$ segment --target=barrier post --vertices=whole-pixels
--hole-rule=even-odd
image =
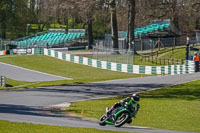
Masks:
[[[6,77],[5,76],[1,76],[1,83],[0,81],[1,86],[6,87]]]

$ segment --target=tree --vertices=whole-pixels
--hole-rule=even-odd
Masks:
[[[22,28],[25,32],[27,19],[28,18],[27,13],[27,1],[25,0],[1,0],[0,3],[0,22],[2,31],[1,32],[1,36],[2,38],[6,38],[6,33],[8,29],[13,32],[14,31],[23,31],[21,30]]]
[[[48,29],[50,26],[54,21],[57,15],[58,9],[59,9],[58,7],[60,0],[38,0],[34,11],[35,13],[35,20],[38,25],[38,31],[43,31],[45,26],[47,26]]]
[[[113,47],[114,49],[118,49],[119,48],[118,45],[118,31],[117,18],[116,3],[116,1],[115,0],[111,0],[109,1],[111,16],[111,29],[112,33]]]
[[[89,50],[90,48],[91,50],[93,43],[93,20],[96,13],[98,3],[96,2],[98,1],[84,0],[79,0],[81,1],[77,2],[77,6],[79,10],[80,13],[79,14],[81,17],[84,23],[85,24],[87,25],[88,41]]]
[[[192,27],[196,30],[200,30],[200,4],[199,0],[189,0],[189,5],[188,3],[189,11],[192,15],[190,17],[192,18],[189,20],[193,20],[192,24],[195,25]]]
[[[136,15],[135,6],[135,0],[128,0],[128,9],[129,7],[128,14],[128,36],[127,34],[128,40],[127,38],[129,45],[129,49],[132,49],[134,52],[135,54],[136,52],[134,41],[135,35],[134,36],[135,22],[135,13]]]
[[[74,20],[78,20],[80,18],[84,24],[83,25],[84,28],[86,24],[87,25],[88,41],[89,48],[92,48],[93,42],[93,20],[96,14],[96,11],[99,10],[99,7],[103,8],[102,7],[103,0],[96,1],[86,0],[80,0],[76,1],[72,0],[64,1],[66,0],[56,0],[59,1],[59,6],[54,6],[55,10],[54,9],[54,14],[56,11],[63,15],[64,16],[62,16],[67,24],[68,24],[68,17],[71,16]],[[63,13],[63,10],[66,14],[65,15],[61,13]]]

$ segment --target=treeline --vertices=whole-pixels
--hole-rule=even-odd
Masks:
[[[25,35],[26,33],[27,24],[37,24],[37,31],[42,31],[51,27],[52,24],[63,24],[66,29],[71,28],[82,28],[87,29],[88,36],[89,42],[93,42],[93,35],[103,36],[106,33],[112,33],[113,40],[117,40],[117,35],[117,31],[129,31],[129,35],[128,38],[129,42],[133,42],[134,37],[133,33],[134,27],[140,27],[150,23],[153,19],[170,19],[174,24],[178,28],[185,32],[197,30],[200,30],[200,0],[0,0],[0,26],[1,38],[17,38]],[[117,41],[116,42],[113,44],[117,44]]]

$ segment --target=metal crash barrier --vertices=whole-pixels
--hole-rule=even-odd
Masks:
[[[0,76],[0,86],[5,87],[6,87],[6,77],[4,76]]]

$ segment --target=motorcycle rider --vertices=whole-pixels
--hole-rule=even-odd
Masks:
[[[127,105],[130,110],[134,112],[135,112],[133,117],[135,118],[138,111],[140,107],[139,103],[138,103],[140,99],[139,93],[135,93],[131,96],[133,97],[128,97],[124,99],[119,102],[115,103],[111,108],[110,110],[107,106],[107,110],[106,108],[107,112],[107,116],[109,116],[112,112],[113,110],[119,107],[123,107],[123,106]]]

